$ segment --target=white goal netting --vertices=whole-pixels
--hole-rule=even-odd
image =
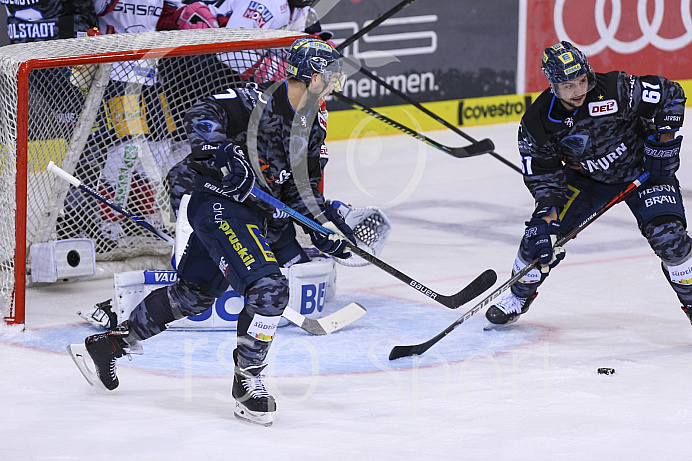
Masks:
[[[147,256],[170,259],[170,246],[45,170],[51,161],[130,212],[140,216],[172,236],[175,227],[166,175],[169,169],[189,153],[182,125],[183,114],[198,99],[252,81],[278,80],[284,77],[283,50],[302,34],[282,31],[227,29],[205,29],[201,30],[112,35],[12,45],[0,48],[0,214],[0,308],[8,323],[22,323],[26,268],[30,272],[27,258],[31,245],[56,240],[86,237],[94,241],[97,262],[124,261]]]

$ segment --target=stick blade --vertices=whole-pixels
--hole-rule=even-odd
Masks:
[[[349,325],[364,316],[367,311],[362,305],[354,302],[335,312],[322,318],[316,319],[312,319],[305,317],[288,307],[284,310],[283,317],[298,326],[305,331],[313,335],[326,335],[343,328]]]
[[[325,332],[325,334],[329,334],[333,332],[341,329],[349,325],[364,316],[367,312],[365,308],[358,303],[353,302],[341,309],[325,317],[316,320]]]
[[[467,303],[481,294],[497,282],[497,275],[495,271],[491,269],[487,269],[473,280],[473,281],[457,293],[445,299],[439,300],[446,306],[452,309],[456,309],[462,305]]]
[[[450,154],[455,157],[462,158],[471,157],[487,153],[493,152],[495,148],[493,141],[488,138],[486,138],[470,145],[466,147],[454,147],[450,148]]]
[[[389,357],[390,361],[405,357],[416,356],[421,355],[429,349],[436,341],[429,340],[423,343],[414,345],[398,346],[394,346],[390,352]]]

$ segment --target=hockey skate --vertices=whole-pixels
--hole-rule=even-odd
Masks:
[[[108,329],[114,328],[117,324],[117,314],[113,311],[112,304],[112,299],[110,299],[105,301],[97,303],[93,308],[86,311],[78,311],[77,314],[92,325],[103,328]]]
[[[266,365],[254,366],[243,369],[236,365],[235,367],[232,394],[236,401],[236,406],[234,414],[237,418],[248,422],[265,426],[272,426],[273,419],[270,413],[276,411],[276,404],[275,400],[266,390],[264,385],[262,372]],[[234,353],[235,360],[237,364],[237,349]]]
[[[122,338],[130,333],[125,323],[111,331],[86,337],[84,344],[72,344],[67,346],[67,350],[76,365],[89,384],[101,390],[113,390],[117,388],[119,383],[116,373],[116,359],[128,354],[128,343]]]
[[[685,305],[681,306],[681,308],[686,315],[690,321],[691,325],[692,323],[692,305]]]
[[[486,312],[486,318],[490,323],[483,329],[488,330],[509,325],[517,321],[518,317],[527,312],[531,304],[537,296],[537,292],[528,298],[520,298],[510,291],[495,305],[490,306]]]

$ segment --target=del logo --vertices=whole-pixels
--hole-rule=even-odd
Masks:
[[[592,102],[588,104],[589,110],[589,114],[592,116],[598,116],[610,114],[618,112],[618,106],[616,100],[607,100],[605,101]]]

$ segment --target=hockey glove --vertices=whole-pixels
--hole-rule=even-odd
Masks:
[[[342,259],[346,259],[350,258],[352,254],[348,249],[348,243],[356,244],[356,242],[353,231],[345,222],[342,216],[337,209],[341,204],[340,202],[333,202],[327,201],[323,213],[328,222],[322,226],[336,233],[328,235],[315,231],[309,231],[312,242],[317,249],[334,257]]]
[[[644,142],[645,151],[644,160],[644,170],[650,173],[650,179],[654,184],[665,178],[672,177],[678,169],[680,165],[680,158],[679,154],[682,140],[682,135],[665,142],[661,142],[656,140],[652,134]]]
[[[201,2],[196,2],[179,9],[179,14],[176,23],[179,30],[210,28],[219,28],[219,24],[214,14],[209,10],[208,6]]]
[[[245,157],[245,155],[241,148],[229,141],[217,147],[215,158],[215,162],[216,168],[222,173],[222,184],[226,192],[239,202],[243,202],[247,198],[255,184],[256,178],[253,170]]]
[[[682,127],[684,120],[686,98],[682,98],[678,99],[673,99],[661,110],[658,113],[653,119],[659,133],[674,132],[678,131]]]
[[[548,222],[540,217],[535,217],[526,223],[525,237],[524,238],[532,260],[538,259],[542,272],[546,273],[564,258],[564,250],[560,247],[554,247],[555,243],[560,232],[560,220],[555,220]]]

